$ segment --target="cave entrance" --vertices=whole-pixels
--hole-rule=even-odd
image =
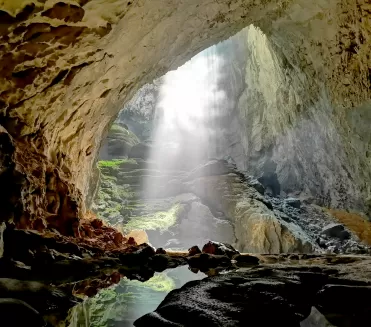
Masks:
[[[326,250],[342,252],[358,247],[358,241],[327,208],[338,205],[344,185],[354,188],[348,176],[341,174],[335,185],[322,169],[324,165],[338,167],[337,160],[342,154],[336,129],[328,116],[331,106],[325,93],[321,95],[315,104],[304,106],[307,99],[304,94],[309,87],[299,71],[289,63],[282,49],[277,49],[259,29],[251,25],[227,40],[204,50],[181,67],[146,85],[124,106],[110,130],[100,153],[100,183],[93,209],[103,219],[140,243],[149,241],[154,247],[186,251],[191,244],[201,246],[211,239],[229,243],[242,252],[271,253],[302,252],[308,253]],[[352,207],[356,202],[358,192],[345,198],[341,205]],[[336,224],[336,229],[327,230],[329,224]],[[325,150],[328,156],[318,157]],[[310,116],[315,112],[321,119]]]
[[[167,252],[186,251],[194,244],[201,248],[209,239],[232,244],[240,252],[270,253],[307,253],[365,251],[367,247],[356,240],[355,236],[320,207],[311,205],[312,201],[323,206],[330,204],[317,189],[308,195],[307,190],[303,190],[293,168],[301,167],[299,160],[290,152],[298,146],[290,142],[294,134],[302,147],[308,147],[308,158],[318,149],[311,142],[320,142],[321,147],[331,142],[324,137],[327,119],[322,127],[305,115],[297,116],[300,98],[294,101],[296,89],[290,87],[295,78],[287,62],[275,52],[274,47],[259,29],[250,26],[229,39],[202,52],[178,69],[141,88],[129,103],[125,105],[110,129],[99,156],[100,184],[93,208],[103,219],[140,243],[150,242],[161,255],[164,248]],[[98,323],[107,318],[126,321],[134,320],[156,308],[170,290],[182,286],[185,282],[225,272],[223,267],[219,266],[213,269],[179,267],[159,273],[144,283],[123,279],[114,290],[103,290],[92,300],[88,301],[88,311],[77,308],[76,319],[88,318]],[[99,311],[108,298],[114,298],[108,314]],[[318,133],[312,141],[308,139],[308,131]],[[122,300],[130,291],[134,294],[133,298]],[[311,171],[304,178],[311,184]],[[275,149],[272,140],[278,144]],[[120,304],[125,300],[126,306]]]
[[[209,187],[215,187],[213,179],[227,174],[237,168],[232,152],[243,152],[237,129],[237,109],[238,95],[243,91],[244,81],[244,66],[247,50],[247,30],[243,30],[232,38],[201,52],[176,70],[141,88],[131,101],[125,106],[112,126],[100,153],[98,165],[101,172],[101,183],[93,208],[104,219],[124,232],[144,241],[149,235],[149,242],[155,246],[180,250],[187,250],[190,244],[201,246],[211,239],[236,244],[232,219],[228,216],[227,209],[218,203],[222,194],[217,191],[211,194],[199,184],[205,177],[209,177]]]

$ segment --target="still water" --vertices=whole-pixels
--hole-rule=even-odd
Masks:
[[[195,273],[191,272],[187,266],[181,266],[174,269],[168,270],[161,273],[157,273],[149,280],[145,282],[141,282],[134,280],[122,279],[119,284],[109,288],[101,290],[98,294],[72,309],[71,320],[68,326],[71,327],[131,327],[136,319],[146,314],[155,310],[169,292],[174,289],[179,288],[189,281],[202,279],[207,276],[201,272]]]

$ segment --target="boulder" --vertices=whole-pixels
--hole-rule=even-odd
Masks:
[[[224,255],[230,258],[232,258],[234,255],[239,254],[239,253],[240,252],[233,248],[230,244],[212,241],[209,241],[202,249],[202,253],[206,253],[216,255]]]
[[[162,248],[157,248],[155,254],[166,254],[166,250]]]
[[[200,254],[201,252],[201,251],[198,246],[193,246],[189,249],[188,250],[188,254],[189,256],[193,256],[197,254]]]
[[[148,244],[149,242],[148,236],[146,232],[143,230],[133,230],[127,235],[127,239],[128,238],[132,237],[138,245],[146,243]]]
[[[225,255],[217,255],[206,253],[201,253],[188,258],[188,263],[191,268],[197,268],[204,272],[207,271],[212,268],[222,267],[226,268],[231,266],[231,260]]]
[[[349,232],[345,230],[344,226],[341,224],[336,223],[332,223],[328,225],[327,225],[322,229],[321,234],[331,237],[335,237],[341,239],[339,240],[344,240],[350,238],[350,234]]]
[[[35,281],[29,281],[6,278],[0,278],[0,298],[3,302],[0,301],[0,313],[5,308],[9,307],[9,310],[14,310],[18,307],[21,312],[27,312],[38,321],[37,312],[38,312],[42,315],[49,313],[68,310],[73,306],[79,303],[79,299],[71,295],[56,287],[51,287]],[[48,266],[46,271],[54,277],[53,281],[58,281],[58,276]],[[4,301],[4,298],[11,299],[11,301]],[[25,302],[33,308],[27,306],[21,301]],[[3,326],[3,320],[1,320],[0,325]],[[75,267],[69,267],[73,269]]]
[[[14,326],[15,327],[19,326],[38,327],[42,327],[46,326],[46,323],[40,314],[36,310],[26,303],[20,300],[9,298],[2,298],[0,301],[0,307],[1,325],[8,327]]]
[[[295,208],[300,209],[301,205],[301,201],[299,199],[290,197],[290,198],[285,199],[284,202],[285,204]]]
[[[243,266],[258,265],[260,261],[259,258],[251,255],[246,254],[240,255],[242,254],[237,254],[232,257],[232,258],[235,262],[236,261],[238,266]]]
[[[256,179],[252,179],[248,182],[249,186],[250,186],[254,188],[256,190],[262,195],[264,195],[265,191],[265,187]]]
[[[167,269],[172,269],[182,265],[186,265],[187,263],[186,259],[182,257],[175,257],[164,254],[156,254],[151,258],[150,267],[156,271],[157,272],[161,272]]]
[[[307,326],[316,326],[327,327],[333,325],[341,327],[352,326],[368,326],[371,307],[370,302],[366,300],[371,296],[371,288],[366,281],[370,275],[371,271],[369,266],[370,258],[362,263],[360,258],[354,258],[345,264],[332,264],[330,269],[314,262],[319,258],[311,260],[312,265],[306,266],[275,264],[233,272],[189,282],[179,289],[173,290],[158,307],[155,312],[147,314],[134,322],[135,327],[154,326],[206,326],[210,327],[231,326],[252,326],[256,327],[279,326],[292,327]],[[313,312],[312,307],[317,307],[323,316],[313,316],[306,320]],[[311,324],[310,320],[326,322],[322,324]],[[200,256],[213,256],[201,254]],[[196,256],[191,258],[196,261]],[[305,325],[300,324],[305,320]]]

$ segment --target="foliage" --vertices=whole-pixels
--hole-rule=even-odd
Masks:
[[[126,143],[132,146],[139,143],[140,142],[138,138],[134,133],[129,130],[118,124],[113,124],[110,129],[108,138],[111,139],[123,140]]]
[[[180,204],[176,204],[167,211],[162,211],[153,213],[143,216],[134,218],[127,223],[124,228],[128,231],[136,229],[151,230],[157,230],[164,231],[168,230],[171,226],[175,225],[177,221],[179,216],[183,211],[183,206]]]
[[[101,172],[101,184],[96,198],[94,204],[94,209],[101,218],[111,225],[115,225],[123,219],[121,212],[124,207],[124,203],[135,198],[135,194],[128,185],[121,185],[118,181],[116,176],[120,170],[122,168],[126,165],[133,165],[137,164],[136,159],[114,159],[112,160],[98,161],[98,167]]]
[[[124,159],[114,159],[112,160],[103,160],[98,162],[98,167],[99,169],[106,168],[114,168],[118,169],[120,166],[124,161]]]

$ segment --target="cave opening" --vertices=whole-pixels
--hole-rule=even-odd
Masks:
[[[329,194],[329,185],[320,181],[324,176],[319,167],[329,158],[312,158],[338,142],[339,135],[328,136],[328,130],[332,128],[327,115],[332,109],[325,92],[321,94],[316,104],[306,112],[301,109],[305,100],[300,92],[308,85],[304,82],[299,83],[297,73],[259,28],[250,25],[234,36],[201,52],[179,68],[142,87],[124,107],[110,128],[100,151],[98,165],[100,173],[92,208],[104,221],[136,240],[137,244],[148,243],[163,252],[186,252],[193,245],[199,248],[211,240],[229,244],[242,253],[295,253],[307,255],[325,254],[367,253],[370,240],[360,235],[354,227],[358,218],[368,228],[367,215],[359,211],[362,207],[356,193],[341,194],[345,184],[350,182],[343,175],[336,181],[341,183]],[[109,326],[130,325],[138,318],[154,310],[171,290],[182,286],[187,282],[229,271],[222,265],[215,268],[196,267],[189,269],[178,268],[159,272],[143,283],[122,279],[117,286],[100,292],[81,307],[75,307],[70,326],[103,324]],[[330,323],[314,306],[308,319],[304,319],[299,326],[306,326],[315,322],[320,327]],[[323,110],[321,124],[312,117],[310,110]],[[139,327],[146,324],[146,316],[138,321]],[[306,149],[307,153],[296,154],[297,148]],[[352,225],[343,216],[353,216]],[[133,297],[124,299],[132,291]],[[339,199],[345,200],[339,207]],[[204,247],[201,252],[209,251]]]
[[[5,0],[0,5],[0,325],[11,326],[220,326],[369,326],[370,304],[363,299],[370,296],[371,264],[371,211],[370,56],[370,7],[367,0],[267,0],[263,1],[231,0],[132,0]]]

